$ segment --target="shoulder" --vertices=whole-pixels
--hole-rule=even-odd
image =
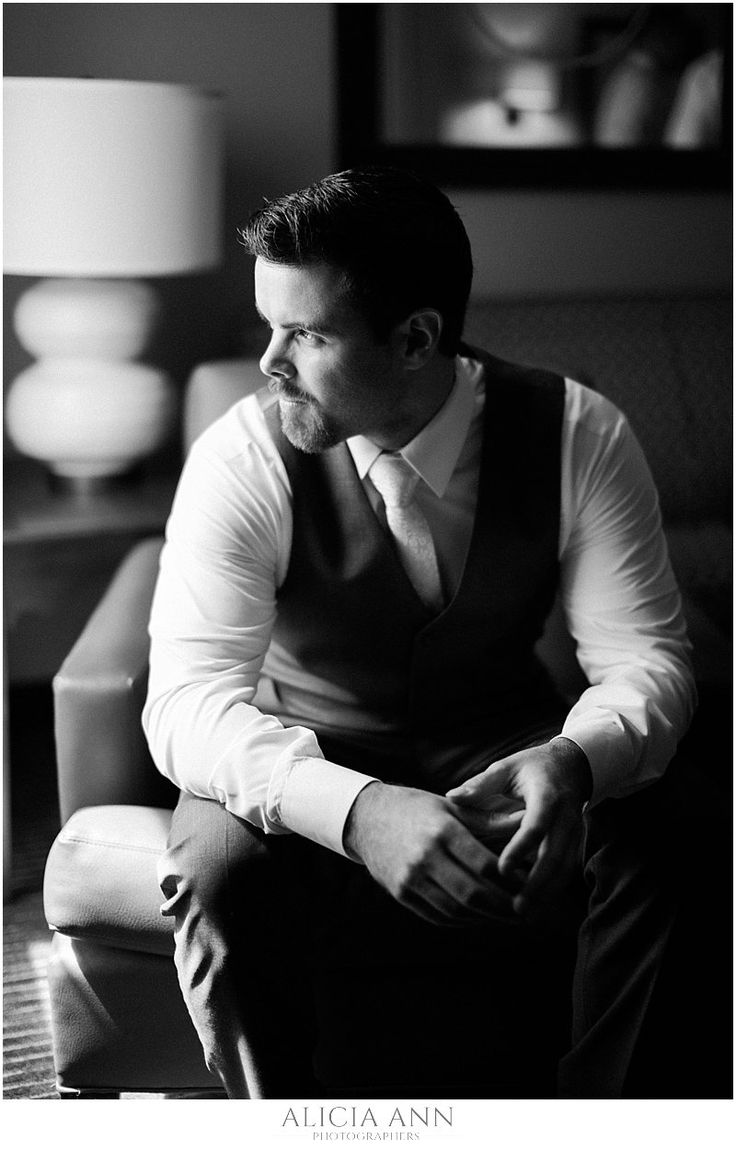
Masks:
[[[267,426],[264,411],[276,401],[269,395],[258,392],[241,399],[203,431],[190,448],[184,472],[198,472],[202,477],[209,476],[213,482],[215,476],[260,494],[275,496],[280,500],[282,496],[290,497],[290,487],[285,467]]]
[[[603,440],[628,429],[628,423],[625,415],[615,404],[595,390],[569,377],[564,377],[551,370],[506,362],[477,347],[463,344],[459,362],[465,365],[479,393],[487,393],[488,380],[509,373],[515,378],[525,377],[537,381],[562,381],[564,393],[563,416],[563,433],[569,437],[575,433]]]
[[[620,501],[626,492],[652,487],[650,473],[640,445],[624,413],[607,398],[585,386],[568,379],[566,383],[565,418],[563,428],[563,483],[574,495],[573,502],[580,507],[586,504],[598,506],[594,501],[601,497],[614,502]]]
[[[266,426],[262,405],[257,395],[251,395],[239,401],[203,431],[190,448],[181,476],[174,507],[174,518],[180,520],[192,532],[195,519],[207,527],[205,534],[222,532],[241,533],[246,527],[277,532],[290,510],[291,490],[285,469]]]
[[[606,443],[628,432],[628,422],[625,415],[617,406],[604,396],[589,387],[569,378],[565,378],[565,398],[564,417],[565,429],[568,436],[574,438],[590,438]]]
[[[260,392],[248,396],[238,401],[223,414],[213,421],[195,440],[190,450],[190,456],[217,458],[236,469],[250,460],[269,461],[277,453],[264,416],[265,408],[275,401],[269,396],[263,397]]]

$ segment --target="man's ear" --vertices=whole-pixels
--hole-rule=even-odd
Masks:
[[[415,370],[426,365],[436,353],[443,328],[443,317],[436,309],[426,308],[413,311],[400,326],[400,333],[402,337],[402,351],[405,367],[410,370]]]

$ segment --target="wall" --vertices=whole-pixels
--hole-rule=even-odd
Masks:
[[[474,294],[512,297],[647,292],[654,294],[728,290],[732,275],[731,204],[728,194],[706,193],[679,193],[485,192],[449,191],[467,227],[475,259]]]
[[[164,283],[168,314],[168,337],[154,352],[176,375],[184,376],[192,363],[211,355],[237,353],[253,313],[249,263],[237,245],[234,231],[260,199],[302,185],[334,168],[333,33],[330,4],[11,4],[4,7],[5,75],[91,76],[188,82],[218,88],[226,97],[228,153],[225,262],[221,274]],[[723,288],[731,282],[730,205],[728,195],[633,193],[604,194],[511,192],[482,193],[449,190],[465,219],[475,250],[476,293],[509,296]],[[6,376],[11,378],[27,360],[6,323]],[[11,276],[6,283],[6,315],[24,284]]]

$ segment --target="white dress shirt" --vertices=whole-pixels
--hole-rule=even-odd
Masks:
[[[298,833],[343,854],[343,826],[356,796],[372,778],[325,760],[314,732],[302,726],[287,728],[252,704],[276,614],[276,594],[288,570],[292,533],[291,490],[286,470],[267,429],[259,402],[253,395],[239,402],[200,437],[187,458],[170,516],[151,616],[151,668],[144,724],[156,766],[182,790],[221,801],[231,812],[272,833]],[[634,791],[662,774],[691,719],[696,699],[679,596],[669,564],[655,491],[644,456],[624,416],[605,397],[566,379],[561,451],[561,505],[559,547],[562,601],[579,660],[590,684],[567,715],[561,734],[577,743],[588,757],[593,778],[592,802]],[[446,592],[451,593],[458,582],[474,519],[485,398],[482,368],[476,361],[458,358],[455,385],[442,410],[401,452],[422,478],[416,493],[430,525]],[[366,474],[380,449],[361,436],[347,442],[373,508],[382,515],[381,500]]]

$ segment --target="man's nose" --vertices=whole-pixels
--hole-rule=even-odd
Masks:
[[[288,357],[284,341],[274,332],[271,337],[269,344],[260,361],[259,366],[262,373],[270,377],[290,378],[294,373],[294,369]]]

